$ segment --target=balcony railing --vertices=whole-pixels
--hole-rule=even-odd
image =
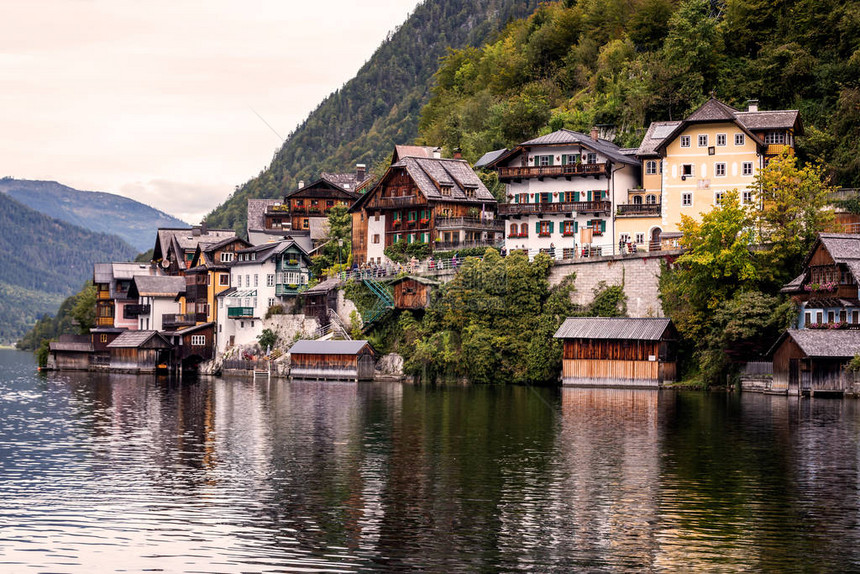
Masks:
[[[392,197],[381,197],[376,199],[373,206],[380,207],[407,207],[424,203],[424,201],[416,195],[406,195],[408,196]]]
[[[480,230],[503,231],[504,227],[504,222],[500,220],[470,217],[451,217],[445,218],[441,217],[436,219],[436,229],[469,229]]]
[[[611,201],[600,200],[602,201],[569,202],[565,203],[516,203],[502,204],[498,206],[499,211],[499,215],[547,214],[550,213],[586,213],[590,212],[595,213],[607,213],[611,211]]]
[[[623,204],[617,205],[617,216],[646,216],[661,215],[661,204],[657,203],[658,204]]]
[[[550,166],[499,167],[499,179],[505,179],[544,177],[583,176],[596,176],[607,175],[609,171],[607,163],[596,163],[592,164],[573,164],[557,166]]]
[[[275,292],[276,296],[293,295],[297,294],[304,284],[275,284]]]
[[[207,317],[205,313],[188,313],[184,314],[162,314],[162,327],[167,330],[188,326],[193,326],[199,323],[206,322]]]
[[[252,318],[254,315],[254,307],[228,307],[228,318]]]
[[[440,251],[445,251],[455,249],[464,249],[478,247],[491,247],[496,246],[498,242],[492,239],[476,241],[439,241],[434,243],[435,250]]]
[[[142,315],[146,315],[150,313],[151,307],[149,304],[128,304],[123,306],[123,319],[134,319]]]
[[[112,327],[114,324],[114,317],[96,317],[96,325],[102,327],[100,326],[105,326]]]

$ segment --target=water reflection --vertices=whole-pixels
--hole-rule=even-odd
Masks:
[[[388,384],[345,384],[207,379],[187,381],[117,375],[81,374],[34,376],[28,356],[0,351],[0,569],[75,572],[157,569],[172,571],[455,571],[858,570],[858,407],[856,402],[631,390],[541,389],[518,387],[417,387]]]

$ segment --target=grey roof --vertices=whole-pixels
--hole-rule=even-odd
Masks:
[[[412,280],[418,283],[429,286],[437,286],[441,285],[441,282],[436,280],[420,276],[414,275],[405,275],[400,277],[396,278],[390,282],[390,285],[394,285],[398,283],[402,282],[406,280]]]
[[[335,182],[324,178],[320,178],[309,184],[286,193],[284,199],[286,201],[293,198],[320,198],[345,199],[353,201],[358,198],[358,194],[344,188]]]
[[[847,260],[860,259],[860,234],[847,234],[823,233],[819,235],[819,239],[833,259],[838,262],[844,262]]]
[[[429,200],[438,200],[491,203],[496,203],[495,199],[477,175],[465,160],[407,157],[391,167],[404,167],[422,194]],[[451,186],[451,194],[443,196],[441,192],[441,186]],[[465,189],[474,189],[474,197],[469,199],[466,195]]]
[[[93,277],[94,283],[110,283],[113,277],[112,268],[111,263],[95,263]]]
[[[209,322],[205,323],[202,323],[198,325],[183,328],[173,331],[162,331],[161,334],[165,336],[183,336],[204,329],[209,328],[214,326],[216,324],[213,322]]]
[[[658,340],[662,339],[671,322],[669,318],[611,318],[589,317],[572,317],[565,320],[553,337],[558,338],[595,339]]]
[[[315,294],[326,293],[334,289],[338,288],[340,284],[340,281],[338,277],[333,277],[321,282],[312,288],[308,289],[304,292],[305,295],[310,294]]]
[[[783,334],[771,350],[773,353],[786,337],[791,337],[804,353],[809,357],[849,358],[860,352],[860,330],[804,329],[800,330],[790,329]]]
[[[93,352],[94,350],[92,343],[76,342],[55,341],[49,343],[49,351],[74,352]]]
[[[299,340],[289,350],[290,354],[322,354],[353,355],[358,353],[368,345],[367,340]]]
[[[367,175],[365,170],[365,178],[359,181],[357,172],[345,173],[333,173],[323,172],[320,174],[320,178],[332,183],[350,192],[354,192],[358,184],[362,182],[366,179]]]
[[[679,121],[667,121],[663,122],[652,122],[647,131],[638,149],[637,154],[641,156],[657,155],[656,149],[663,140],[674,131],[681,122]]]
[[[186,269],[184,254],[188,251],[194,252],[201,242],[205,244],[213,244],[225,239],[237,236],[233,229],[208,229],[204,234],[199,227],[178,229],[172,228],[160,228],[157,233],[157,240],[156,251],[152,257],[157,258],[166,256],[171,247],[176,251],[182,251],[177,256],[177,262],[180,269]],[[198,234],[194,235],[196,230]]]
[[[740,112],[736,113],[736,117],[748,128],[752,130],[781,129],[789,129],[795,126],[799,117],[799,110],[771,110],[769,111],[747,112]]]
[[[225,297],[229,297],[233,295],[238,289],[235,287],[229,287],[229,288],[216,294],[215,297],[218,298]]]
[[[268,208],[282,202],[277,199],[248,199],[247,210],[247,229],[250,231],[265,231],[265,213]]]
[[[506,147],[502,149],[496,150],[485,153],[474,165],[474,169],[479,169],[489,164],[490,164],[503,155],[509,151]]]
[[[260,244],[236,251],[237,254],[254,253],[258,254],[254,260],[244,261],[234,261],[233,266],[239,266],[257,264],[264,262],[276,255],[281,253],[292,246],[294,246],[303,254],[307,257],[309,257],[306,251],[297,243],[290,239],[286,239],[279,241],[274,241]]]
[[[546,145],[579,144],[589,149],[599,152],[614,161],[634,165],[640,164],[637,160],[622,153],[621,148],[612,142],[604,139],[594,139],[589,135],[566,129],[562,129],[523,143],[518,147]]]
[[[780,290],[781,293],[793,293],[801,291],[802,285],[806,276],[806,272],[805,271],[799,275],[789,282],[784,285]]]
[[[686,118],[685,121],[690,122],[732,121],[736,119],[736,115],[739,111],[712,97],[706,102]]]
[[[392,159],[392,163],[395,163],[407,157],[435,158],[437,154],[441,154],[441,148],[437,147],[429,146],[403,145],[395,145],[395,150]]]
[[[186,292],[186,281],[184,277],[180,276],[135,276],[133,280],[136,289],[139,296],[168,296],[175,297],[177,294]]]
[[[163,338],[157,331],[152,330],[134,331],[128,330],[119,335],[116,339],[107,345],[108,348],[138,348],[145,344],[154,337],[160,338],[163,347],[170,347],[170,343]]]

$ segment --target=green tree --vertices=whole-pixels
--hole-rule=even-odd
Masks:
[[[77,325],[79,334],[87,334],[95,326],[96,314],[96,306],[97,290],[91,281],[87,281],[84,287],[75,297],[75,301],[70,313],[71,317]]]
[[[265,350],[267,349],[274,348],[277,343],[279,339],[278,335],[272,330],[267,328],[263,330],[257,338],[261,348]]]

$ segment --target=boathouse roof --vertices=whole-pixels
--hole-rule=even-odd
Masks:
[[[601,339],[624,340],[659,340],[665,337],[671,325],[670,318],[610,318],[588,317],[572,317],[566,319],[553,337],[563,339]]]
[[[332,355],[354,355],[359,353],[366,347],[368,347],[368,341],[364,340],[299,340],[290,349],[290,354],[309,354]]]
[[[860,330],[848,329],[789,329],[783,333],[767,354],[772,355],[783,343],[789,337],[796,343],[807,357],[838,358],[851,358],[860,351]]]
[[[106,346],[109,348],[140,348],[145,346],[148,348],[170,348],[173,346],[158,331],[150,330],[144,330],[142,331],[126,331],[121,334],[113,341]]]

